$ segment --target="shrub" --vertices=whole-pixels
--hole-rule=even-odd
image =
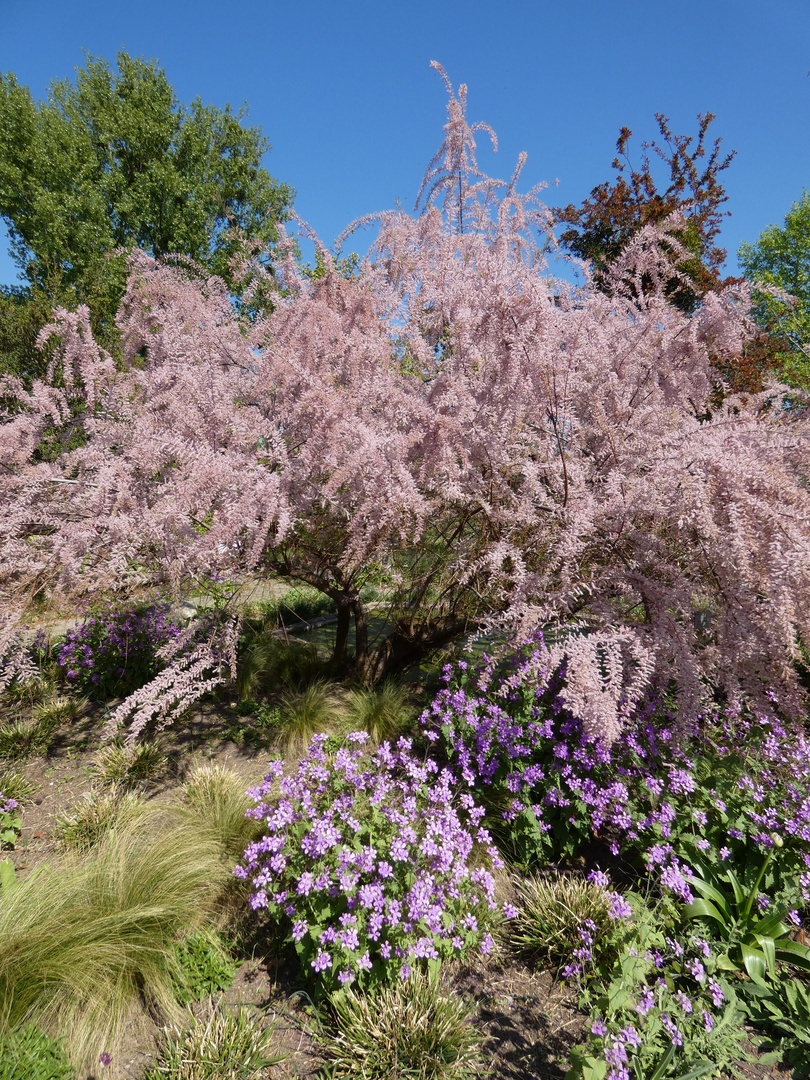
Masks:
[[[71,1080],[75,1073],[59,1040],[31,1025],[0,1035],[0,1080]]]
[[[268,1055],[268,1045],[273,1036],[273,1029],[259,1029],[241,1006],[234,1012],[212,1006],[209,1017],[202,1024],[190,1013],[190,1027],[184,1031],[175,1026],[165,1029],[165,1045],[160,1062],[147,1071],[143,1080],[264,1080],[267,1069],[283,1060],[283,1055]]]
[[[252,908],[266,909],[286,926],[306,972],[317,977],[326,988],[407,976],[412,966],[477,949],[488,952],[493,944],[490,932],[498,916],[493,877],[487,866],[501,863],[480,820],[483,812],[468,794],[457,796],[454,778],[429,759],[421,763],[411,751],[410,740],[401,739],[395,750],[385,743],[370,758],[354,747],[368,740],[367,732],[355,732],[337,750],[327,750],[327,736],[316,736],[295,775],[284,777],[282,761],[273,762],[263,784],[248,792],[259,804],[248,813],[264,823],[267,835],[247,848],[244,867],[234,873],[253,882]]]
[[[69,631],[57,652],[57,659],[69,684],[97,700],[128,696],[151,680],[163,667],[157,651],[180,635],[180,629],[169,620],[169,605],[151,605],[132,610],[101,608],[90,614],[81,626]]]
[[[329,1076],[351,1080],[359,1076],[369,1080],[467,1080],[477,1072],[481,1063],[479,1038],[468,1023],[470,1008],[461,1001],[441,994],[434,977],[413,971],[408,978],[392,986],[376,988],[366,993],[349,988],[332,996],[331,1002],[335,1017],[335,1031],[328,1034]]]

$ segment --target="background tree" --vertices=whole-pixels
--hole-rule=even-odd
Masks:
[[[805,191],[787,214],[783,226],[769,226],[754,244],[742,243],[737,256],[746,276],[754,285],[760,284],[772,287],[776,292],[754,291],[754,317],[770,341],[772,349],[781,367],[781,377],[794,386],[810,389],[810,192]]]
[[[0,212],[9,230],[12,254],[27,279],[35,312],[40,310],[42,297],[71,305],[88,303],[95,333],[109,331],[126,282],[126,258],[112,256],[116,250],[137,247],[159,257],[174,254],[186,255],[222,278],[236,291],[229,261],[244,240],[271,247],[276,238],[276,223],[284,218],[294,195],[289,187],[274,180],[260,163],[269,147],[259,128],[245,125],[246,110],[219,109],[195,99],[188,108],[179,104],[163,70],[155,64],[120,53],[115,71],[103,60],[89,59],[74,81],[53,82],[47,101],[37,103],[12,73],[0,78]],[[0,358],[18,355],[19,317],[10,331],[12,341],[0,339]]]
[[[617,155],[612,164],[617,173],[615,181],[596,186],[580,208],[572,204],[553,210],[557,223],[570,226],[560,236],[561,245],[577,257],[591,261],[596,287],[606,288],[609,268],[644,225],[660,225],[673,214],[682,213],[685,220],[683,227],[675,232],[675,237],[692,257],[680,263],[679,268],[689,281],[674,276],[665,287],[671,302],[685,312],[694,311],[701,293],[721,287],[720,269],[727,253],[715,243],[723,216],[722,205],[728,200],[718,175],[732,162],[734,152],[722,156],[719,137],[713,142],[707,159],[707,134],[715,114],[700,115],[697,141],[691,136],[672,134],[667,118],[659,113],[656,117],[663,145],[655,142],[642,144],[645,152],[639,169],[634,168],[626,151],[632,132],[628,127],[622,127],[617,143]],[[669,171],[669,184],[660,191],[653,174],[648,148],[652,150]]]
[[[136,252],[118,318],[123,354],[118,364],[92,339],[86,308],[58,312],[52,328],[59,338],[64,387],[5,378],[1,392],[10,402],[0,434],[0,580],[7,612],[19,609],[27,590],[46,587],[69,594],[154,583],[181,592],[212,571],[236,581],[269,572],[312,584],[333,598],[341,619],[336,651],[344,650],[351,619],[357,629],[356,674],[370,681],[463,629],[492,628],[518,638],[539,625],[554,632],[553,660],[567,665],[564,695],[589,732],[612,739],[646,685],[674,689],[683,721],[719,693],[766,711],[774,706],[799,715],[804,700],[793,667],[797,637],[810,638],[810,494],[805,486],[807,421],[763,408],[765,395],[730,401],[707,418],[701,415],[714,390],[713,358],[733,365],[748,332],[748,291],[743,282],[709,292],[691,315],[670,301],[672,237],[648,223],[595,281],[576,287],[553,281],[535,257],[548,212],[516,185],[482,178],[461,92],[451,94],[444,142],[429,171],[430,192],[419,215],[386,214],[376,246],[349,277],[322,251],[324,272],[313,279],[300,269],[288,242],[267,280],[277,300],[253,322],[234,309],[224,282],[191,276]],[[204,673],[219,661],[200,644],[117,711],[110,724],[131,718],[131,737],[154,715],[171,718],[212,682]],[[392,635],[371,643],[361,588],[371,575],[384,586]],[[44,432],[73,424],[78,402],[85,439],[47,460],[36,457]],[[713,612],[710,634],[694,626],[695,608]]]

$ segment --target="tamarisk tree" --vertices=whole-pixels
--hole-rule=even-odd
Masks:
[[[0,576],[9,603],[42,586],[67,593],[159,583],[179,592],[207,572],[238,579],[270,573],[309,583],[333,598],[339,614],[336,655],[346,659],[349,627],[356,625],[356,673],[371,681],[465,631],[496,628],[519,638],[536,626],[554,627],[552,658],[567,665],[563,696],[591,733],[612,738],[648,684],[671,685],[686,719],[715,692],[797,712],[803,703],[792,662],[810,631],[810,499],[801,472],[807,459],[807,423],[773,406],[782,388],[726,402],[706,420],[718,355],[732,366],[751,330],[745,284],[712,290],[691,313],[668,302],[682,220],[642,227],[599,280],[578,288],[551,279],[537,252],[551,220],[536,191],[518,194],[520,164],[510,182],[493,181],[480,171],[463,86],[456,95],[447,79],[448,123],[413,214],[397,211],[380,218],[378,240],[355,274],[340,273],[326,250],[318,277],[302,275],[287,242],[269,279],[257,261],[253,282],[277,290],[272,312],[252,322],[241,319],[220,279],[190,275],[136,252],[118,317],[125,363],[116,365],[92,339],[86,309],[59,311],[44,335],[60,342],[48,379],[28,389],[11,377],[4,379],[0,456],[5,514],[0,522]],[[217,679],[223,651],[233,660],[235,624],[208,645],[196,644],[117,711],[109,729],[129,718],[131,738],[155,715],[167,722]],[[371,644],[362,587],[370,581],[383,584],[394,633]],[[6,628],[6,676],[14,670],[11,620]],[[696,629],[694,610],[711,611],[710,629]]]

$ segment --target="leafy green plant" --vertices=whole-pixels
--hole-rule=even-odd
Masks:
[[[774,833],[773,846],[764,859],[751,888],[745,888],[730,867],[694,865],[690,886],[701,895],[683,909],[683,919],[698,920],[706,924],[708,933],[722,944],[723,951],[718,958],[719,965],[726,970],[737,972],[745,971],[750,979],[757,983],[763,984],[767,975],[776,980],[778,962],[796,965],[810,972],[810,948],[790,939],[792,927],[782,920],[789,910],[784,904],[762,913],[758,905],[760,887],[767,870],[776,853],[782,846],[782,839]]]
[[[173,980],[175,995],[181,1004],[186,1005],[193,1001],[200,1001],[230,987],[238,969],[224,945],[221,937],[214,930],[207,928],[193,933],[173,947],[179,967],[179,973]]]
[[[56,728],[65,723],[74,721],[84,713],[89,702],[84,698],[79,699],[61,696],[42,702],[33,709],[32,714],[33,719],[39,723]]]
[[[551,876],[532,876],[517,882],[518,914],[511,922],[511,939],[518,949],[559,968],[575,959],[574,954],[583,947],[581,928],[590,922],[594,927],[592,935],[602,948],[609,948],[614,925],[611,894],[604,888],[573,874],[559,874]]]
[[[201,1023],[190,1012],[189,1017],[191,1026],[185,1031],[176,1026],[165,1029],[163,1050],[160,1061],[146,1072],[144,1080],[264,1080],[266,1070],[284,1059],[284,1055],[268,1055],[269,1045],[274,1035],[273,1027],[262,1029],[253,1022],[241,1005],[234,1013],[212,1005],[208,1019]]]
[[[73,806],[56,817],[54,824],[55,837],[64,848],[83,852],[90,851],[109,830],[124,821],[142,816],[145,804],[138,794],[115,789],[105,793],[90,791]]]
[[[810,988],[798,979],[782,979],[765,987],[756,984],[749,988],[744,1007],[746,1018],[757,1028],[766,1032],[759,1046],[764,1052],[777,1053],[794,1069],[794,1075],[801,1077],[810,1076]]]
[[[31,1024],[0,1035],[0,1080],[70,1080],[75,1074],[60,1040],[51,1036]]]
[[[13,848],[21,832],[21,818],[17,812],[18,806],[17,800],[6,796],[4,792],[0,791],[0,852],[6,847]]]
[[[466,1080],[476,1074],[482,1064],[479,1037],[469,1024],[470,1007],[459,1000],[442,993],[434,975],[413,971],[410,977],[392,986],[378,988],[367,993],[344,989],[330,997],[336,1027],[324,1037],[329,1061],[328,1075],[336,1080],[353,1080],[360,1076],[368,1080]]]
[[[369,734],[373,742],[394,741],[416,717],[410,702],[410,697],[407,687],[389,680],[372,689],[359,689],[351,691],[348,700],[349,723],[354,730],[364,730]]]
[[[88,1065],[115,1045],[129,1009],[143,995],[172,1020],[180,1015],[170,977],[178,968],[171,946],[183,936],[210,923],[231,880],[231,867],[210,837],[173,809],[153,809],[147,821],[126,820],[102,838],[90,853],[79,858],[70,853],[56,857],[4,890],[0,911],[0,1033],[30,1021],[49,1029],[70,1032],[69,1053],[73,1063]]]
[[[625,922],[617,951],[582,965],[580,976],[580,1006],[591,1016],[589,1040],[573,1050],[567,1080],[602,1080],[633,1076],[634,1080],[681,1080],[717,1074],[740,1058],[743,1035],[734,989],[719,971],[717,959],[704,939],[669,937],[663,907],[651,909],[639,895],[626,894],[633,915]]]
[[[132,788],[145,781],[152,780],[164,770],[167,764],[167,756],[160,742],[140,742],[125,745],[117,740],[100,750],[95,760],[96,782],[103,788],[119,787],[124,788]]]

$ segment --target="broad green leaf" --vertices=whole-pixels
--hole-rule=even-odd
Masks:
[[[746,972],[753,981],[761,984],[765,984],[765,977],[767,973],[767,966],[762,951],[747,944],[743,943],[741,946],[741,950],[743,962]]]
[[[760,947],[764,956],[767,965],[768,971],[772,979],[776,979],[775,960],[776,962],[775,949],[775,943],[773,938],[767,935],[755,934],[754,936],[757,943]]]
[[[697,918],[704,917],[713,919],[725,926],[729,925],[729,921],[717,908],[714,904],[709,901],[699,898],[685,907],[683,913],[686,918]]]
[[[708,882],[696,876],[690,883],[692,887],[704,897],[713,902],[723,915],[726,921],[731,922],[732,918],[732,914],[725,896],[716,888]]]
[[[780,941],[776,949],[776,958],[781,961],[792,964],[805,970],[810,972],[810,949],[802,944],[788,939]]]

